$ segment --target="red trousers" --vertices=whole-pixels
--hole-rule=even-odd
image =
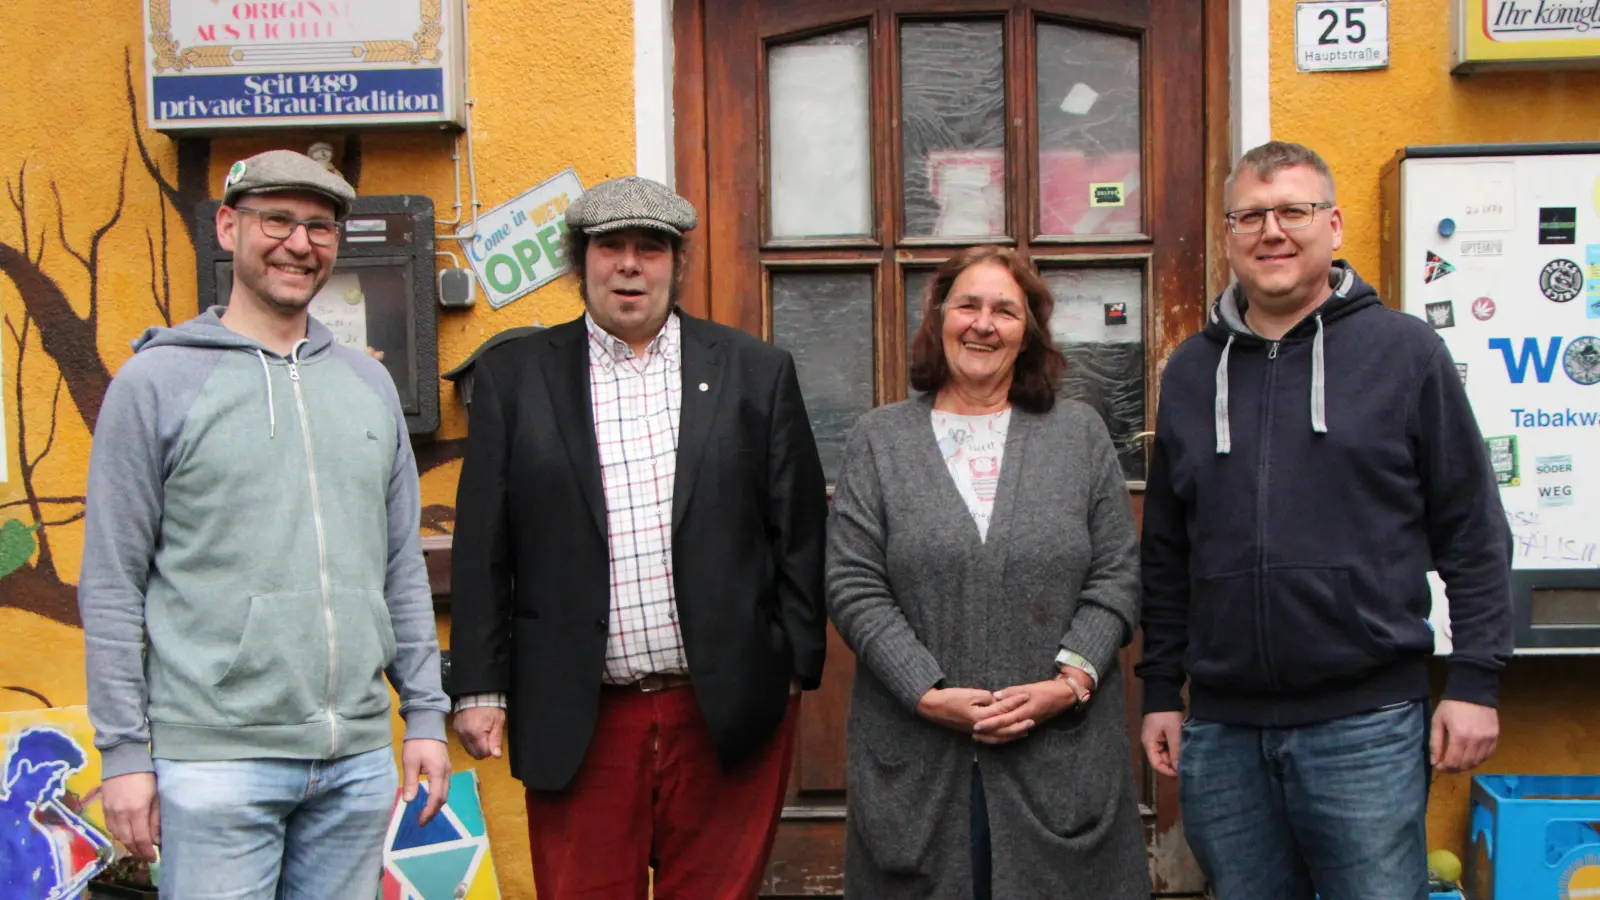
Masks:
[[[756,898],[780,817],[792,753],[799,698],[791,698],[788,714],[765,748],[732,771],[722,771],[691,686],[652,692],[604,688],[596,729],[584,761],[572,782],[562,792],[526,791],[533,874],[539,900],[647,900],[650,866],[655,865],[654,900],[749,900]]]

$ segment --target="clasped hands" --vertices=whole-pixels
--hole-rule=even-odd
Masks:
[[[1078,703],[1078,694],[1063,678],[1013,686],[994,691],[966,688],[930,689],[918,701],[917,712],[923,718],[957,731],[971,734],[976,742],[992,745],[1006,744],[1026,736],[1035,727],[1075,707]],[[1087,675],[1078,675],[1081,681],[1087,681]]]

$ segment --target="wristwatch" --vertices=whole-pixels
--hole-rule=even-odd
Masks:
[[[1054,678],[1066,683],[1077,698],[1077,706],[1082,707],[1090,701],[1093,693],[1092,688],[1087,688],[1083,686],[1065,670],[1060,670]]]
[[[1062,647],[1056,656],[1054,661],[1058,668],[1057,678],[1066,682],[1077,697],[1077,702],[1080,706],[1088,702],[1097,686],[1098,674],[1093,665],[1085,658]],[[1088,681],[1088,685],[1081,685],[1065,673],[1069,667],[1083,672]]]

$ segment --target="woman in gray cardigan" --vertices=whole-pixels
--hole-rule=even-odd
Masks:
[[[832,507],[826,578],[830,616],[858,659],[848,724],[847,899],[1147,900],[1150,892],[1116,657],[1138,621],[1137,541],[1125,484],[1106,426],[1087,406],[1055,397],[1065,363],[1047,331],[1054,300],[1032,264],[1007,248],[978,246],[945,263],[933,281],[913,348],[912,385],[926,394],[865,414],[850,436]]]

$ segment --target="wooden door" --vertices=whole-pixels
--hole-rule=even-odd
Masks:
[[[1035,2],[917,0],[680,0],[675,16],[679,186],[705,213],[684,296],[688,309],[760,335],[793,351],[828,477],[837,472],[848,428],[867,408],[907,397],[909,344],[934,267],[967,245],[1001,242],[1029,252],[1058,300],[1051,327],[1069,358],[1068,394],[1093,404],[1109,422],[1137,510],[1146,466],[1145,432],[1151,427],[1158,358],[1199,326],[1204,302],[1206,227],[1205,33],[1201,0],[1042,0]],[[805,696],[787,806],[768,874],[766,897],[830,895],[841,891],[845,771],[844,730],[854,659],[832,633],[824,687]],[[1120,675],[1128,686],[1127,718],[1157,890],[1176,896],[1204,887],[1176,825],[1175,785],[1150,773],[1137,746],[1140,692],[1131,672],[1138,645],[1121,654]]]

